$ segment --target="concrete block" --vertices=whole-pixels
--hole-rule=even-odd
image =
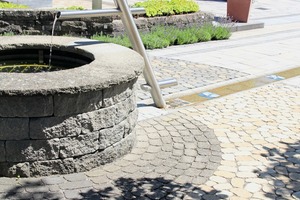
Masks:
[[[9,162],[16,162],[35,161],[41,161],[46,160],[57,159],[59,156],[59,139],[53,139],[51,140],[34,140],[12,141],[6,141],[6,160]]]
[[[74,94],[58,94],[54,96],[54,116],[65,116],[74,114],[78,114],[93,111],[99,109],[102,107],[102,90],[98,91],[92,91]]]
[[[80,134],[81,132],[81,126],[79,122],[77,117],[69,116],[71,117],[57,117],[35,118],[31,118],[30,121],[30,138],[33,139],[45,139],[58,138],[70,136],[75,136]]]
[[[138,79],[135,79],[129,82],[119,85],[117,85],[113,87],[109,88],[103,90],[103,105],[104,107],[108,107],[125,100],[133,94],[133,87],[137,80]]]
[[[75,137],[64,138],[60,139],[60,147],[59,154],[60,158],[65,158],[79,156],[95,152],[99,149],[99,135],[96,131],[96,133],[92,133],[84,135],[80,135]]]
[[[0,140],[20,140],[29,139],[29,118],[0,118]]]
[[[53,100],[52,96],[44,96],[40,95],[38,96],[31,96],[23,97],[25,96],[20,97],[16,96],[1,96],[0,99],[0,117],[40,117],[49,116],[53,115]]]

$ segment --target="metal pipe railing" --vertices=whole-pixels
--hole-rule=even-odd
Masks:
[[[120,15],[123,13],[118,9],[114,8],[110,8],[110,9],[89,10],[73,11],[59,11],[56,13],[56,17],[59,19],[66,19],[83,18],[89,18],[93,17],[106,16]],[[145,9],[143,8],[131,8],[130,11],[133,14],[143,14],[145,13]]]
[[[143,73],[145,79],[156,107],[163,108],[167,106],[162,96],[160,88],[155,76],[145,49],[136,26],[133,19],[132,14],[145,14],[145,8],[129,8],[128,4],[127,4],[126,0],[114,0],[117,7],[116,9],[87,10],[85,11],[70,11],[58,12],[56,17],[59,19],[84,18],[87,17],[112,16],[113,15],[120,15],[126,31],[132,44],[134,50],[136,51],[144,58],[145,66]]]

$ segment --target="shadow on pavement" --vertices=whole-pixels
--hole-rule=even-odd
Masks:
[[[255,171],[255,173],[258,173],[260,178],[267,180],[272,187],[265,188],[265,196],[268,198],[278,198],[279,197],[291,199],[293,195],[296,199],[300,198],[300,141],[291,144],[289,143],[279,142],[286,147],[277,148],[273,148],[263,147],[270,153],[261,155],[265,157],[272,163],[265,171]]]
[[[137,199],[141,200],[146,199],[148,200],[153,199],[163,199],[167,200],[184,199],[212,199],[216,200],[221,199],[226,199],[228,196],[216,190],[205,191],[199,187],[193,185],[189,183],[180,184],[168,179],[161,177],[158,178],[142,178],[138,179],[126,178],[120,178],[109,184],[98,185],[96,186],[102,189],[84,189],[82,190],[78,189],[78,198],[74,199],[113,199],[118,200],[133,199]],[[42,181],[37,181],[33,182],[29,181],[24,183],[11,189],[10,189],[4,197],[6,199],[64,199],[63,193],[61,191],[49,192],[49,188],[43,185]],[[77,192],[74,189],[72,192]]]

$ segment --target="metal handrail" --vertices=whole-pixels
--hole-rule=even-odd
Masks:
[[[101,9],[97,10],[75,11],[68,11],[58,12],[56,17],[59,19],[82,18],[87,17],[110,16],[113,15],[120,15],[126,31],[128,35],[134,50],[138,52],[144,59],[145,65],[143,72],[144,77],[148,86],[155,105],[159,108],[163,108],[167,106],[162,96],[160,87],[157,81],[152,68],[144,46],[134,21],[132,14],[140,14],[145,13],[145,8],[132,8],[130,9],[126,1],[127,0],[115,0],[116,9]]]

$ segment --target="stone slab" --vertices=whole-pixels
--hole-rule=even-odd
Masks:
[[[0,141],[3,140],[20,140],[29,139],[29,118],[0,118]]]
[[[52,96],[46,96],[38,95],[36,96],[0,96],[0,117],[38,117],[49,116],[53,115],[53,100]],[[0,85],[0,95],[1,93],[1,89],[2,87]],[[4,73],[0,73],[0,77],[2,74]]]

